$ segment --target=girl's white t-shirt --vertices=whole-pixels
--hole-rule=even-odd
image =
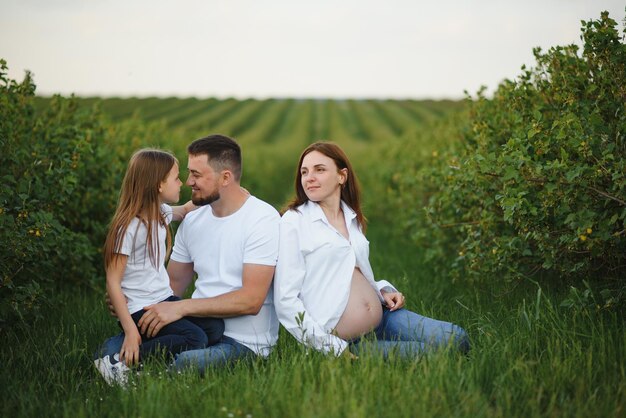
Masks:
[[[154,226],[157,231],[157,237],[158,253],[155,250],[155,256],[158,254],[155,267],[150,258],[147,246],[147,227],[138,218],[134,218],[128,226],[118,253],[129,257],[121,284],[122,290],[127,299],[128,310],[131,314],[140,310],[147,306],[160,302],[173,295],[168,274],[164,263],[166,255],[166,227],[157,222]],[[168,225],[172,219],[172,209],[169,205],[161,204],[161,210]]]

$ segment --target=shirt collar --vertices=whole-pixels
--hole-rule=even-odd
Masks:
[[[350,221],[356,218],[356,214],[342,199],[341,204],[342,208],[346,221]]]
[[[307,201],[305,205],[307,211],[310,211],[312,221],[321,220],[328,223],[327,219],[320,205],[316,203],[311,201]],[[356,213],[341,199],[341,207],[343,211],[347,226],[349,225],[354,218],[356,218]]]

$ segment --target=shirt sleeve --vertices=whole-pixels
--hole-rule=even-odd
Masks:
[[[185,232],[187,224],[184,219],[178,227],[174,241],[174,245],[171,253],[170,260],[183,263],[192,263],[193,261],[186,245]]]
[[[302,285],[306,275],[305,261],[300,249],[297,226],[283,220],[280,224],[279,233],[280,245],[274,283],[275,306],[278,317],[281,323],[289,333],[302,343],[325,353],[333,353],[338,356],[347,348],[348,343],[338,337],[327,332],[308,314],[301,298]]]
[[[133,218],[127,227],[123,238],[120,246],[116,252],[118,254],[129,256],[132,255],[138,230],[141,224],[137,218]]]
[[[257,264],[271,266],[275,266],[277,262],[279,242],[279,224],[280,218],[277,212],[269,213],[257,220],[253,226],[251,233],[247,236],[245,246],[243,264]]]
[[[173,218],[173,210],[171,206],[167,204],[163,203],[161,205],[161,211],[165,219],[166,225],[168,225],[172,222]]]
[[[384,290],[386,292],[397,292],[397,290],[391,283],[386,280],[380,280],[375,282],[378,290],[380,292]]]

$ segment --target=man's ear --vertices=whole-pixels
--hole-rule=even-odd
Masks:
[[[231,171],[229,170],[223,170],[221,173],[221,183],[222,187],[227,187],[233,180],[233,176]]]

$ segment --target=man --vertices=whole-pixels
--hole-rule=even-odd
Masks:
[[[194,293],[190,299],[152,305],[145,308],[146,312],[138,323],[142,333],[152,337],[164,326],[185,316],[224,318],[225,326],[224,336],[217,344],[204,349],[181,352],[176,358],[174,364],[177,370],[191,365],[201,372],[207,367],[224,365],[245,357],[267,356],[278,337],[278,322],[273,303],[272,281],[278,253],[278,212],[268,204],[250,195],[240,187],[241,166],[241,151],[239,145],[232,139],[222,135],[212,135],[195,141],[188,146],[188,179],[186,183],[192,190],[192,202],[201,208],[189,213],[179,227],[167,270],[174,293],[181,298],[197,272]],[[106,341],[95,360],[96,367],[108,382],[125,382],[127,367],[115,356],[120,350],[123,338],[121,334]]]

